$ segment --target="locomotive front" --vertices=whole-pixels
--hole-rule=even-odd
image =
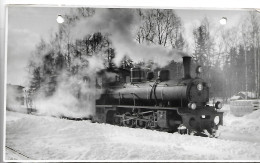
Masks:
[[[202,132],[207,133],[213,136],[215,136],[217,130],[219,125],[223,125],[223,112],[219,112],[218,110],[222,108],[222,104],[218,101],[212,106],[206,105],[209,101],[209,85],[200,78],[199,77],[191,78],[190,73],[191,58],[189,57],[183,57],[184,72],[185,76],[183,82],[185,82],[185,79],[188,80],[187,85],[187,92],[186,92],[188,104],[187,107],[185,107],[178,109],[178,113],[182,116],[182,125],[179,126],[180,130],[186,128],[188,132]],[[202,69],[199,65],[196,70],[197,76],[202,72]]]

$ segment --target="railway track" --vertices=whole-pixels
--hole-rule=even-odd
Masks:
[[[6,155],[8,152],[9,157],[10,157],[15,160],[36,160],[34,159],[33,158],[26,155],[17,150],[12,148],[8,146],[5,146],[6,150]]]

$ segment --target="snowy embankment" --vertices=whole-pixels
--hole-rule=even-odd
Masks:
[[[251,136],[256,137],[260,130],[255,126],[259,121],[259,116],[251,114],[246,117],[235,118],[227,112],[225,114],[225,121],[224,125],[221,129],[222,133],[219,139],[194,136],[174,134],[143,129],[135,129],[104,124],[91,123],[90,121],[72,121],[50,117],[29,115],[7,111],[6,122],[6,146],[13,148],[27,156],[39,160],[206,160],[260,160],[260,144],[259,139],[251,139]],[[14,159],[8,150],[6,152],[6,160]],[[241,135],[248,136],[243,139],[236,139]],[[223,132],[233,134],[233,136],[223,134]],[[250,124],[254,127],[245,127]],[[246,119],[249,121],[244,121]]]
[[[224,125],[220,126],[219,130],[221,134],[220,139],[226,139],[255,142],[256,143],[260,143],[260,110],[255,111],[251,113],[249,113],[241,117],[237,117],[230,113],[229,106],[230,105],[226,105],[221,111],[224,111]]]

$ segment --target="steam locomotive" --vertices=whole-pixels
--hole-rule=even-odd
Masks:
[[[210,106],[207,104],[209,100],[209,85],[202,79],[198,77],[202,71],[202,67],[198,66],[196,69],[197,77],[192,78],[190,73],[191,65],[191,57],[183,57],[184,77],[177,80],[169,80],[169,70],[162,70],[158,72],[158,77],[154,78],[154,73],[149,71],[145,71],[139,67],[135,67],[128,71],[124,69],[112,69],[100,72],[97,78],[97,91],[102,92],[100,96],[96,98],[96,114],[92,121],[103,123],[106,123],[130,127],[146,128],[173,132],[177,131],[181,133],[192,134],[206,133],[210,136],[215,136],[219,125],[223,125],[223,112],[218,111],[222,106],[221,102],[216,102],[214,106]]]

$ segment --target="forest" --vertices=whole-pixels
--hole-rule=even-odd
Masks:
[[[117,24],[119,30],[131,32],[131,38],[126,38],[138,44],[148,47],[161,47],[167,49],[174,49],[184,52],[193,57],[193,71],[197,65],[203,66],[203,72],[201,77],[211,84],[210,96],[226,99],[241,91],[246,91],[255,92],[258,98],[259,96],[260,88],[259,84],[260,80],[260,75],[259,71],[260,67],[260,14],[256,11],[248,11],[245,16],[240,18],[240,23],[233,27],[228,29],[221,25],[215,26],[206,16],[201,20],[199,25],[193,25],[191,40],[185,37],[185,30],[181,17],[177,15],[176,11],[171,9],[126,9],[130,15],[125,16],[126,21],[133,17],[139,23],[135,23],[128,29],[124,29],[125,25],[121,22]],[[37,45],[28,64],[28,72],[31,76],[30,81],[30,88],[35,90],[46,89],[53,89],[54,92],[60,76],[74,77],[80,80],[89,77],[93,70],[90,66],[92,64],[93,58],[101,63],[100,67],[95,67],[94,71],[98,71],[98,69],[116,67],[123,67],[129,69],[134,66],[141,66],[156,71],[162,68],[171,69],[171,78],[181,78],[183,75],[182,64],[173,58],[169,60],[167,64],[161,65],[154,60],[150,59],[142,60],[136,60],[127,54],[122,54],[115,42],[115,34],[107,30],[86,31],[78,30],[77,25],[81,22],[93,18],[100,9],[84,8],[72,8],[69,13],[63,15],[65,22],[59,25],[58,31],[50,33],[50,40],[40,39]],[[46,84],[51,82],[54,87],[43,88]],[[115,58],[121,55],[119,64],[115,62]],[[121,10],[119,9],[106,9],[109,10]],[[78,34],[75,36],[75,29]],[[115,14],[121,14],[116,11]]]

